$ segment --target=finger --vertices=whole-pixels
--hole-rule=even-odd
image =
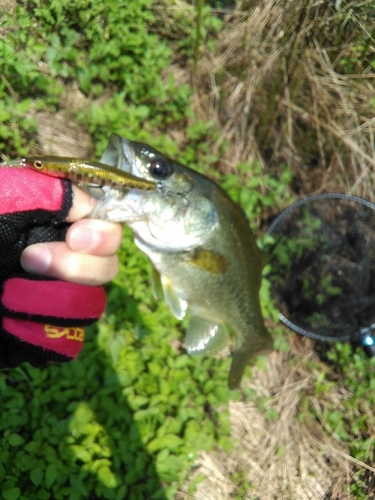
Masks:
[[[94,198],[93,198],[87,193],[75,185],[72,185],[73,195],[73,203],[66,220],[68,222],[74,222],[85,217],[92,212],[93,209],[97,202]]]
[[[99,256],[108,256],[114,254],[120,247],[122,239],[122,226],[117,223],[111,223],[106,221],[93,219],[83,219],[72,224],[67,233],[66,240],[67,245],[72,251],[86,253]]]
[[[65,242],[50,242],[34,244],[25,249],[21,257],[21,266],[28,272],[32,274],[37,274],[62,280],[87,285],[101,285],[113,279],[118,271],[118,259],[116,255],[112,255],[106,257],[73,252],[68,248]]]

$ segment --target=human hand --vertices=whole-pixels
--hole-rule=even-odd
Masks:
[[[121,229],[118,225],[80,218],[91,211],[92,205],[89,195],[75,188],[73,197],[70,181],[48,177],[27,169],[0,168],[0,184],[2,192],[0,199],[0,288],[1,301],[0,354],[0,367],[16,366],[25,360],[37,367],[53,360],[64,361],[75,358],[82,348],[84,336],[83,326],[95,322],[105,309],[105,295],[102,287],[92,286],[110,280],[117,270],[117,259],[114,253],[121,242]],[[25,273],[23,269],[35,273],[44,273],[44,277]]]
[[[38,243],[28,246],[21,255],[21,265],[29,273],[42,275],[86,285],[101,285],[113,279],[118,270],[118,261],[116,253],[121,243],[122,237],[122,228],[120,224],[93,219],[84,219],[92,210],[95,204],[95,200],[82,190],[73,185],[73,203],[65,222],[72,223],[67,232],[65,242],[52,242]]]

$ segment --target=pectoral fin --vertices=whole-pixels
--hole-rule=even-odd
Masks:
[[[152,267],[151,282],[152,289],[153,295],[156,300],[162,300],[165,298],[161,281],[161,277],[159,272],[157,271],[155,267]]]
[[[224,324],[192,314],[188,327],[185,339],[187,352],[192,355],[215,354],[224,348],[228,342],[228,334]]]
[[[171,310],[173,314],[177,319],[182,320],[186,313],[188,305],[186,300],[183,294],[178,290],[174,287],[171,281],[167,276],[161,275],[160,278],[162,289],[164,293],[164,297]],[[157,293],[161,292],[159,290]]]
[[[225,273],[228,267],[228,261],[221,255],[215,252],[202,249],[203,248],[198,248],[190,255],[189,263],[196,266],[205,271],[210,273],[219,275]]]

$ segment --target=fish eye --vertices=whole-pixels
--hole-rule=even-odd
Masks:
[[[157,159],[148,165],[148,168],[151,175],[155,178],[165,178],[172,174],[172,169],[169,163],[164,160],[160,159]]]
[[[43,168],[43,164],[41,160],[36,160],[35,162],[34,160],[33,166],[37,169],[39,170]]]

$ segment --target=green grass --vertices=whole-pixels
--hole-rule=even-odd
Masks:
[[[250,388],[228,394],[227,379],[230,360],[188,357],[181,346],[186,324],[176,321],[165,304],[157,302],[152,296],[150,284],[150,263],[134,246],[130,231],[126,231],[120,253],[121,265],[119,274],[107,288],[108,306],[104,318],[88,331],[84,349],[77,361],[38,370],[26,365],[0,373],[0,482],[5,500],[62,499],[173,499],[180,486],[190,478],[199,452],[216,448],[231,449],[228,398],[250,401],[255,397]],[[234,172],[223,175],[219,160],[227,145],[225,139],[217,152],[212,146],[220,139],[220,126],[216,120],[199,120],[193,115],[191,99],[193,88],[163,76],[177,54],[182,66],[194,60],[198,72],[204,49],[214,50],[212,37],[224,24],[202,3],[198,4],[199,23],[193,10],[173,12],[171,29],[166,31],[149,0],[131,2],[108,0],[104,2],[28,0],[17,4],[14,13],[1,16],[0,59],[0,147],[3,159],[24,156],[34,148],[38,111],[54,113],[62,109],[61,96],[75,84],[89,101],[72,119],[90,133],[97,157],[103,152],[111,132],[146,142],[217,180],[244,209],[255,231],[264,216],[292,202],[294,175],[288,165],[278,164],[277,169],[266,168],[258,161],[240,163]],[[320,423],[327,433],[348,445],[352,458],[368,463],[374,463],[374,361],[347,345],[326,346],[326,363],[310,362],[303,367],[312,373],[323,372],[317,379],[314,394],[305,394],[301,401],[300,420],[307,414]],[[285,87],[282,77],[271,85],[271,98],[265,105],[256,125],[266,147],[273,143],[273,131],[281,117],[276,97]],[[354,37],[351,57],[339,60],[336,65],[345,74],[373,65],[370,37]],[[241,469],[231,479],[237,490],[237,498],[247,498],[254,488]],[[283,58],[295,60],[291,40],[296,22],[291,12],[283,40]],[[260,295],[265,316],[276,319],[277,315],[270,297],[269,283],[265,279]],[[366,473],[359,472],[351,484],[353,498],[367,498]],[[291,98],[299,92],[299,69],[292,65],[289,70]],[[257,403],[270,421],[279,419],[271,401],[258,399]],[[169,130],[182,130],[186,144],[181,151],[168,135]],[[276,347],[284,351],[288,348],[284,330],[279,327],[274,332]],[[344,41],[349,33],[342,20],[331,31]],[[346,394],[336,406],[327,396],[342,387]],[[317,413],[313,398],[323,402],[321,413]],[[298,15],[306,15],[308,6],[305,1]],[[243,68],[230,68],[234,75]],[[304,142],[312,142],[309,134]]]
[[[200,450],[211,450],[215,445],[229,450],[229,428],[228,411],[221,408],[228,402],[227,375],[230,360],[202,359],[198,361],[172,348],[170,344],[182,337],[177,324],[163,303],[158,304],[151,296],[146,258],[136,250],[128,231],[121,252],[122,266],[119,274],[108,289],[108,306],[106,315],[98,326],[89,329],[83,352],[77,361],[40,370],[27,365],[1,373],[1,413],[0,480],[7,499],[82,499],[86,498],[131,499],[172,499],[178,486],[188,476]]]

